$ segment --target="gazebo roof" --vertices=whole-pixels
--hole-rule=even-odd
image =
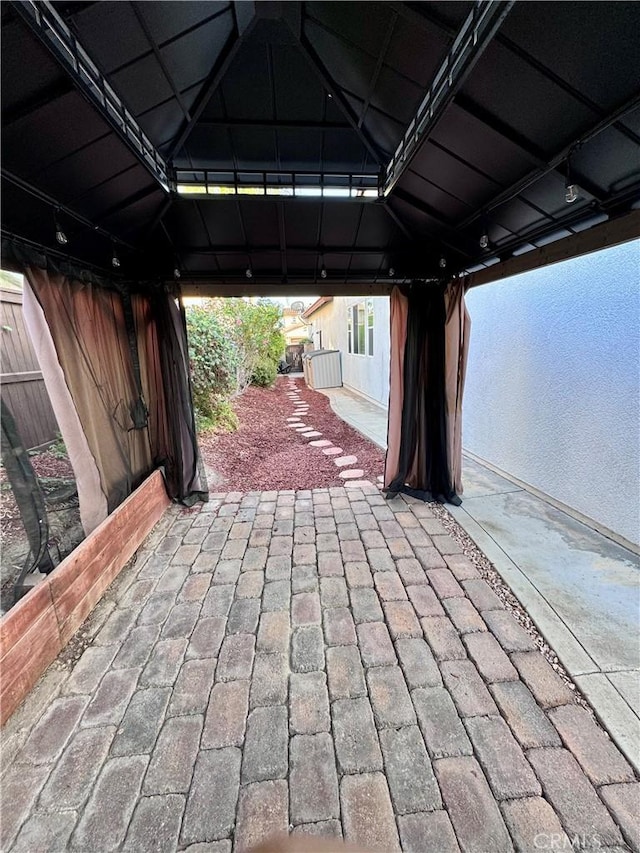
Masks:
[[[638,58],[640,4],[633,2],[419,2],[104,2],[6,3],[2,5],[2,224],[4,232],[55,250],[55,218],[69,239],[63,250],[82,262],[109,269],[114,246],[125,278],[172,278],[177,267],[183,280],[216,285],[222,293],[282,289],[302,292],[352,292],[408,278],[428,278],[490,267],[607,223],[607,244],[638,226],[629,216],[640,198],[640,76]],[[566,203],[566,184],[577,186],[577,200]]]

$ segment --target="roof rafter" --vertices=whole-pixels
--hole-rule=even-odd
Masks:
[[[454,101],[455,105],[469,115],[485,124],[494,132],[518,148],[539,167],[545,166],[547,162],[543,152],[536,146],[527,140],[519,133],[464,95],[458,94]],[[572,165],[572,174],[576,182],[598,201],[602,201],[607,197],[604,192]]]
[[[340,89],[330,75],[305,33],[303,24],[299,35],[294,32],[297,43],[311,68],[319,79],[321,84],[327,93],[334,101],[375,161],[381,167],[384,161],[384,156],[366,129],[359,125],[358,118],[345,98]]]
[[[545,175],[553,171],[570,156],[575,149],[586,143],[617,122],[623,117],[640,106],[640,92],[636,94],[622,104],[608,116],[577,137],[559,151],[545,165],[535,168],[495,197],[487,204],[459,224],[459,228],[465,228],[475,221],[501,205],[513,199],[530,186]]]
[[[491,0],[478,0],[462,25],[447,55],[434,76],[427,93],[410,123],[398,148],[387,166],[384,181],[384,195],[388,195],[394,188],[423,144],[429,136],[475,65],[490,43],[495,34],[514,4],[513,0],[498,2]]]
[[[258,129],[308,131],[329,130],[352,130],[352,125],[342,122],[285,121],[275,120],[226,119],[201,119],[199,125],[205,127],[218,127],[222,129]]]
[[[239,14],[238,3],[234,2],[232,6],[234,17],[234,27],[216,61],[196,100],[189,120],[185,120],[183,127],[171,146],[167,156],[170,162],[185,144],[217,89],[244,41],[255,25],[256,19],[254,4],[249,2],[241,4],[243,8]],[[251,17],[247,18],[247,7],[251,7]]]
[[[160,67],[186,120],[189,121],[190,117],[189,111],[175,83],[157,43],[155,40],[141,9],[142,4],[138,1],[136,2],[131,2],[134,14],[152,49],[154,56]]]
[[[394,11],[391,23],[388,27],[376,63],[369,85],[367,93],[357,127],[361,128],[364,122],[365,116],[373,96],[384,61],[389,48],[397,20],[398,14]]]
[[[120,98],[57,12],[50,3],[31,0],[12,0],[12,6],[20,17],[35,35],[39,41],[69,75],[79,91],[99,113],[104,121],[113,129],[137,158],[153,176],[165,192],[169,191],[167,164],[125,106]]]
[[[375,255],[395,250],[393,248],[377,246],[366,247],[325,245],[318,244],[307,246],[285,246],[284,251],[290,255],[296,255],[314,253],[341,255]],[[261,246],[259,245],[245,244],[241,245],[219,245],[211,247],[183,247],[182,251],[186,254],[208,255],[223,254],[243,254],[252,253],[270,255],[278,255],[283,251],[282,244]]]

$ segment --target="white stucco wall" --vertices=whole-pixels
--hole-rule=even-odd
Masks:
[[[348,353],[347,322],[347,309],[364,299],[353,297],[335,297],[309,318],[312,325],[310,335],[314,341],[314,346],[318,348],[320,339],[317,332],[322,330],[322,349],[340,349],[342,357],[343,384],[386,407],[388,403],[389,383],[389,297],[373,297],[374,319],[374,352],[373,356]]]
[[[466,297],[473,324],[464,405],[464,447],[472,452],[637,544],[640,538],[639,499],[640,449],[640,240],[471,290]]]

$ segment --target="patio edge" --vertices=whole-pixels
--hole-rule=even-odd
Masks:
[[[0,621],[0,668],[3,674],[0,690],[0,725],[4,725],[48,667],[52,663],[93,609],[106,589],[133,555],[170,504],[160,471],[155,471],[40,583],[18,602]]]

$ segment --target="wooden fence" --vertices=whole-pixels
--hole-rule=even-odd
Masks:
[[[22,314],[22,292],[0,289],[0,377],[2,397],[13,415],[26,449],[37,447],[53,440],[59,430],[36,357],[25,327]]]

